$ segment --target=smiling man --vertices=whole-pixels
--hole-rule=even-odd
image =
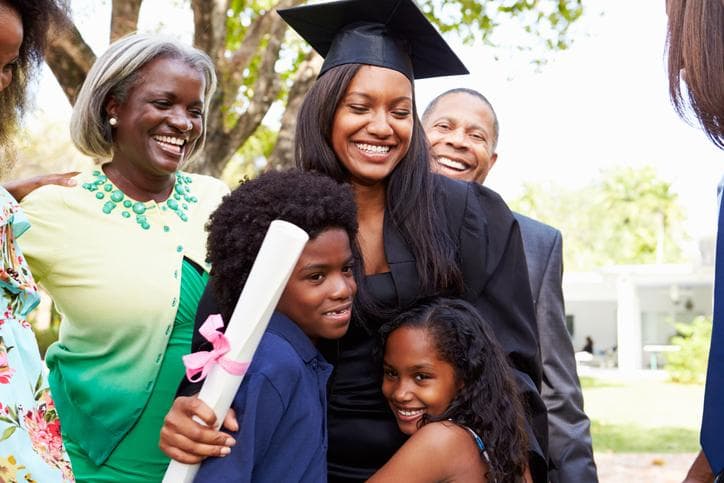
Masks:
[[[543,371],[542,396],[548,411],[550,482],[597,482],[597,474],[592,451],[589,420],[583,411],[583,400],[576,368],[573,349],[565,324],[565,314],[562,291],[562,244],[560,232],[554,228],[516,213],[522,236],[539,330]],[[433,100],[423,114],[423,124],[433,155],[433,170],[448,177],[482,184],[498,157],[496,150],[499,130],[499,124],[493,107],[483,95],[474,90],[460,88],[445,92]]]

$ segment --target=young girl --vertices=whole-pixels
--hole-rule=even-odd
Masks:
[[[526,469],[527,438],[523,428],[523,413],[507,363],[500,347],[490,328],[473,306],[463,300],[438,298],[431,299],[400,315],[380,329],[384,356],[382,391],[402,432],[411,436],[401,448],[369,481],[377,483],[398,481],[417,482],[463,481],[468,482],[507,482],[530,481]]]

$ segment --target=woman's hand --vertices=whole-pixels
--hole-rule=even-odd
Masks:
[[[195,396],[176,398],[164,421],[160,434],[159,448],[169,457],[182,463],[191,464],[199,463],[209,456],[225,456],[230,453],[230,449],[236,442],[234,438],[223,432],[212,429],[216,420],[215,414],[211,408]],[[234,411],[231,408],[225,417],[223,427],[232,432],[238,431],[238,425]],[[191,418],[195,417],[204,422],[206,426]]]
[[[682,483],[706,483],[714,481],[714,475],[703,451],[700,451],[693,463]]]
[[[72,187],[77,185],[77,180],[71,179],[80,173],[76,171],[56,174],[41,175],[29,178],[18,180],[11,180],[2,185],[19,203],[27,194],[44,185],[53,184],[61,186]]]

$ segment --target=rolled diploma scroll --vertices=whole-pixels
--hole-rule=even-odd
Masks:
[[[231,347],[225,357],[238,362],[250,362],[282,293],[304,247],[309,238],[306,232],[295,225],[281,220],[276,220],[271,223],[227,327],[225,333]],[[243,379],[243,375],[237,376],[227,372],[216,363],[206,377],[198,397],[215,411],[216,419],[215,429],[219,429]],[[200,465],[190,465],[171,460],[162,483],[192,483]],[[244,452],[245,447],[236,449]]]

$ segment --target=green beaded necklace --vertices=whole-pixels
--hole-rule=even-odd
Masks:
[[[96,199],[103,202],[102,211],[106,214],[111,214],[120,203],[124,209],[120,211],[123,218],[131,218],[131,211],[135,215],[136,223],[145,230],[151,229],[145,213],[147,208],[143,202],[135,201],[129,198],[119,189],[115,187],[105,174],[98,170],[93,171],[94,180],[83,184],[82,187],[88,191],[95,194]],[[188,219],[187,211],[190,205],[198,202],[198,198],[191,194],[190,184],[192,183],[192,178],[177,171],[174,188],[171,196],[163,203],[159,203],[163,211],[171,210],[185,223]],[[163,226],[164,231],[169,232],[171,227]]]

